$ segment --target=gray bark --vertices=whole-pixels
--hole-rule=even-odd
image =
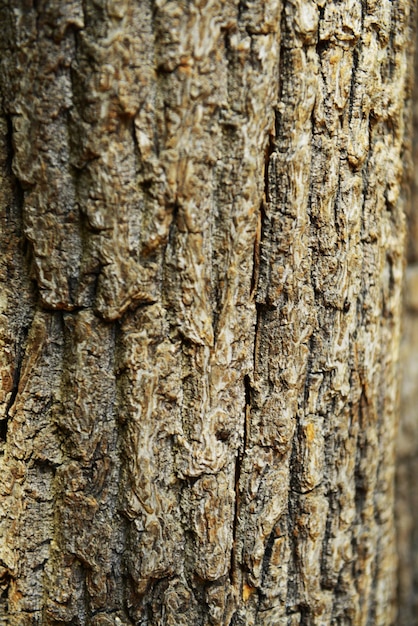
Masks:
[[[0,468],[0,621],[8,625],[175,626],[390,625],[395,621],[394,448],[398,410],[398,366],[405,229],[404,163],[407,146],[412,31],[409,0],[373,2],[251,1],[59,0],[0,4],[1,101],[1,366],[3,411]]]

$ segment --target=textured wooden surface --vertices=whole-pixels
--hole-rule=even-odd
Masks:
[[[51,625],[284,626],[337,624],[378,626],[394,624],[395,556],[393,513],[394,447],[398,396],[397,373],[404,238],[403,173],[411,43],[410,6],[407,0],[319,2],[308,0],[107,1],[40,2],[0,4],[1,107],[0,134],[2,440],[0,462],[0,622],[8,626]]]

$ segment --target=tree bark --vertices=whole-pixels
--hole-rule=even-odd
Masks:
[[[337,624],[378,626],[394,624],[397,567],[394,530],[394,447],[398,409],[398,361],[405,230],[404,162],[407,145],[412,32],[409,0],[322,2],[307,0],[110,1],[21,1],[1,3],[1,238],[2,444],[0,460],[1,587],[0,620],[9,626],[48,625],[284,626]]]

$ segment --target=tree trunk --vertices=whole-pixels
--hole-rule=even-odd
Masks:
[[[309,0],[103,1],[18,1],[1,4],[1,238],[2,444],[0,460],[1,585],[0,622],[7,625],[201,626],[390,625],[395,620],[396,570],[393,503],[394,453],[398,404],[398,353],[404,246],[404,164],[407,142],[412,29],[409,0],[313,2]]]

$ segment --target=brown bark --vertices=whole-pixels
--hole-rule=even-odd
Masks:
[[[393,495],[405,199],[403,180],[411,30],[409,1],[315,3],[310,0],[235,1],[95,0],[58,2],[0,4],[2,116],[1,121],[1,227],[3,440],[0,461],[1,586],[0,620],[11,626],[35,624],[114,625],[388,625],[394,623],[396,583]]]

